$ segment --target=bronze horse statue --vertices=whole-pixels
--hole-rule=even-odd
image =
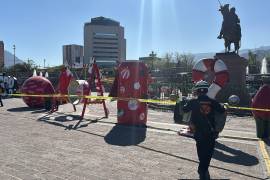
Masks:
[[[241,33],[240,35],[238,34],[242,32],[241,31],[240,29],[237,29],[241,27],[239,26],[238,28],[234,29],[230,29],[232,30],[227,33],[224,33],[223,37],[224,41],[225,48],[225,52],[230,52],[231,50],[231,43],[234,43],[234,52],[238,54],[239,53],[241,37]]]
[[[233,6],[230,10],[229,8],[229,4],[226,4],[219,9],[221,12],[223,16],[223,20],[222,27],[220,33],[221,34],[217,37],[220,39],[223,38],[225,42],[224,41],[225,48],[225,52],[230,52],[231,50],[231,43],[235,43],[234,44],[235,51],[234,52],[238,54],[240,47],[241,35],[241,31],[240,20],[236,14],[235,12],[235,8]]]

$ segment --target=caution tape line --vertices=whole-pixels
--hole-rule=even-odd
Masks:
[[[124,98],[116,97],[102,96],[84,95],[71,95],[53,94],[38,94],[40,95],[32,94],[8,94],[12,96],[23,97],[27,97],[25,96],[32,97],[53,97],[57,98],[64,97],[74,97],[90,99],[103,100],[121,100],[125,101],[136,100],[140,102],[148,103],[152,103],[170,105],[175,105],[176,103],[176,101],[166,100],[145,99],[137,98]],[[270,109],[259,108],[241,107],[235,106],[231,106],[227,105],[226,107],[230,109],[234,109],[252,111],[259,111],[270,112]]]
[[[176,103],[175,101],[165,100],[159,100],[149,99],[131,98],[124,98],[114,97],[102,96],[78,95],[71,95],[53,94],[44,94],[40,95],[34,94],[9,94],[10,96],[25,97],[49,97],[53,98],[68,97],[74,97],[90,99],[103,100],[122,100],[127,101],[132,100],[136,100],[140,102],[149,103],[165,104],[168,105],[175,105]]]
[[[243,110],[254,111],[261,111],[270,112],[270,109],[255,108],[243,107],[232,106],[228,106],[228,108],[235,109]]]

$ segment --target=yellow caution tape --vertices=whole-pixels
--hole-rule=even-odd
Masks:
[[[270,112],[270,109],[255,108],[243,107],[232,106],[228,106],[228,108],[235,109],[243,110],[256,111],[263,111]]]
[[[168,105],[175,105],[176,103],[176,101],[166,100],[145,99],[135,98],[130,98],[114,97],[102,96],[84,95],[71,95],[53,94],[44,94],[40,95],[32,94],[8,94],[12,96],[25,97],[25,96],[32,97],[53,97],[57,98],[64,97],[74,97],[90,99],[103,100],[122,100],[127,101],[132,100],[136,100],[140,102],[148,103],[152,103]],[[252,111],[259,111],[270,112],[270,109],[256,108],[245,107],[231,106],[227,105],[228,108],[233,109],[245,110]]]
[[[127,101],[132,100],[136,100],[140,102],[149,103],[165,104],[168,105],[175,105],[176,103],[175,101],[165,100],[161,100],[147,99],[129,98],[111,97],[105,96],[101,96],[83,95],[71,95],[53,94],[44,94],[40,95],[34,94],[9,94],[10,96],[25,97],[50,97],[54,98],[67,97],[74,97],[90,99],[103,100],[122,100]]]

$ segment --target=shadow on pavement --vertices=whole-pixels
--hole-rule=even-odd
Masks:
[[[191,159],[176,155],[162,151],[151,148],[145,146],[139,145],[136,146],[139,147],[143,149],[148,150],[153,152],[158,153],[169,156],[180,159],[187,161],[189,161],[194,163],[198,163],[198,161]],[[238,171],[225,168],[217,166],[211,165],[210,166],[210,167],[226,171],[237,174],[239,174],[248,178],[263,180],[266,178],[264,178],[256,177],[252,175],[247,175],[249,174],[243,173]]]
[[[118,125],[114,126],[110,132],[105,136],[104,135],[95,133],[80,129],[72,129],[73,125],[69,125],[67,126],[59,122],[54,121],[50,120],[49,114],[45,116],[38,119],[40,121],[46,122],[46,123],[63,127],[66,129],[73,130],[90,135],[99,137],[104,138],[105,141],[109,144],[123,146],[135,145],[137,147],[141,148],[145,150],[152,151],[153,153],[157,153],[183,160],[192,162],[197,164],[199,162],[198,161],[181,156],[170,153],[156,149],[145,146],[138,144],[144,141],[146,137],[146,128],[138,127],[134,126],[130,127],[131,126]],[[234,170],[218,166],[210,165],[210,167],[217,169],[218,169],[241,175],[247,178],[248,178],[263,180],[268,178],[262,178],[258,177]],[[230,148],[222,144],[218,143],[217,148],[222,149]],[[97,121],[98,120],[93,120],[93,122],[92,121],[88,122],[88,124],[93,123]],[[244,156],[242,154],[242,158],[243,158],[247,157],[252,155]],[[253,163],[254,165],[255,160],[258,164],[258,159],[256,158]],[[241,163],[235,162],[239,165]],[[241,161],[239,158],[236,160]],[[237,150],[232,149],[235,151]],[[79,126],[82,127],[84,126]]]
[[[61,115],[63,116],[58,116],[54,118],[54,121],[60,122],[64,122],[73,121],[80,120],[80,116],[78,115]]]
[[[104,138],[107,143],[112,145],[125,146],[135,145],[139,144],[145,140],[146,136],[146,127],[130,126],[120,125],[116,124],[111,130]]]
[[[67,129],[69,130],[74,129],[74,130],[79,128],[88,126],[88,124],[97,123],[99,119],[100,120],[104,118],[99,118],[92,120],[84,120],[82,121],[80,116],[78,115],[68,115],[52,116],[52,114],[48,114],[41,117],[36,121],[41,121],[49,124],[61,127],[64,127],[66,131]],[[63,123],[74,121],[78,121],[79,119],[80,124],[74,128],[75,126],[75,124],[65,124]],[[83,121],[86,121],[87,123],[82,124]],[[76,126],[78,124],[77,122]]]
[[[258,158],[252,155],[246,153],[240,150],[237,150],[220,143],[221,142],[216,142],[215,151],[213,155],[213,158],[224,162],[230,163],[247,166],[252,166],[258,164],[259,162]],[[230,154],[226,154],[222,152],[223,151],[224,151]],[[218,151],[221,150],[223,150],[222,151]]]
[[[31,113],[40,113],[48,111],[43,108],[38,108],[24,107],[16,107],[18,108],[13,108],[7,109],[7,111],[12,112],[17,112],[30,111],[34,111]]]
[[[38,120],[37,118],[37,121],[41,121],[49,124],[61,127],[64,127],[66,131],[67,128],[68,129],[72,129],[73,125],[66,125],[60,122],[59,122],[52,120],[51,119],[49,116],[51,114],[47,114],[49,115],[46,115],[42,117],[41,116]]]

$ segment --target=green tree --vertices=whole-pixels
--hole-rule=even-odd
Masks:
[[[254,54],[253,52],[249,50],[248,55],[248,63],[249,73],[252,74],[256,74],[260,73],[260,71],[261,63],[257,60],[257,56],[255,52]]]
[[[15,74],[20,73],[29,73],[34,71],[32,70],[38,67],[36,66],[34,61],[32,60],[28,60],[28,61],[23,63],[19,63],[9,67],[4,68],[4,70],[3,71],[10,75],[13,75],[15,71]]]

